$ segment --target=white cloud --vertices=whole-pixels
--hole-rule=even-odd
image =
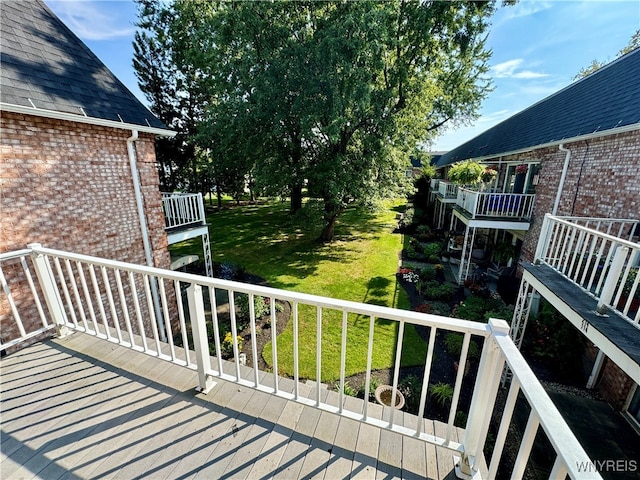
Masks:
[[[549,9],[552,7],[552,2],[546,1],[526,0],[522,0],[515,5],[507,8],[508,18],[512,18],[525,17],[530,16]]]
[[[524,60],[520,58],[503,62],[492,67],[491,72],[495,78],[505,78],[528,79],[533,79],[547,77],[548,74],[526,70],[519,70]]]
[[[132,37],[136,29],[125,16],[119,14],[124,7],[125,2],[98,2],[78,0],[47,0],[48,5],[63,22],[83,40],[109,40],[122,37]]]

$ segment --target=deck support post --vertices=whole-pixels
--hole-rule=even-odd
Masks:
[[[463,479],[472,478],[478,469],[477,460],[482,455],[491,417],[494,407],[505,359],[493,337],[500,335],[505,336],[509,335],[509,325],[505,320],[489,319],[489,327],[491,334],[485,340],[467,422],[463,443],[464,452],[455,467],[456,477]]]
[[[32,259],[34,267],[48,310],[55,325],[57,333],[60,337],[65,337],[71,333],[67,326],[68,321],[59,292],[53,272],[50,265],[45,256],[37,251],[42,245],[38,243],[34,243],[26,245],[32,250]]]
[[[195,389],[202,393],[208,393],[215,384],[210,373],[210,362],[204,305],[202,294],[202,286],[193,283],[187,290],[189,313],[196,357],[198,377],[198,385]]]

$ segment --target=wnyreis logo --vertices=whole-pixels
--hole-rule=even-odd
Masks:
[[[609,459],[607,460],[597,460],[581,462],[577,462],[577,470],[581,473],[587,473],[591,472],[595,473],[606,472],[635,472],[639,471],[639,466],[637,460],[617,460]]]

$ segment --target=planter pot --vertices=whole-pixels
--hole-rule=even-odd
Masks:
[[[392,396],[392,392],[393,388],[389,385],[381,385],[375,389],[375,398],[377,402],[381,405],[389,407],[391,406]],[[396,402],[395,409],[402,409],[405,404],[405,400],[403,394],[396,389]]]
[[[441,257],[441,262],[444,263],[448,263],[450,258],[451,257]]]

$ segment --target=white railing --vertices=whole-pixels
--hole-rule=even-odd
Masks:
[[[639,220],[619,219],[605,219],[574,217],[557,217],[547,214],[543,223],[534,262],[548,265],[598,300],[598,311],[604,314],[607,307],[640,328],[640,273],[640,244],[630,240],[640,234],[640,224]]]
[[[206,219],[203,199],[202,194],[174,193],[162,193],[162,202],[165,219],[165,227],[168,229],[194,224],[202,224],[206,223]]]
[[[431,191],[436,191],[439,189],[439,185],[440,179],[436,178],[432,178],[431,180],[430,178],[430,187]]]
[[[438,185],[438,191],[441,196],[446,199],[455,199],[457,195],[458,187],[457,185],[449,182],[444,181],[440,181]]]
[[[458,191],[456,204],[463,209],[471,214],[472,218],[483,217],[495,217],[511,219],[528,219],[532,218],[535,196],[534,194],[494,193],[476,191],[461,187]]]
[[[523,393],[531,407],[531,418],[520,444],[513,474],[518,479],[528,462],[538,423],[542,427],[554,448],[557,456],[550,479],[565,471],[573,478],[594,478],[593,472],[582,472],[581,468],[589,459],[509,337],[507,323],[502,320],[492,320],[487,324],[328,298],[175,272],[54,250],[32,243],[27,250],[0,255],[0,272],[4,271],[3,291],[10,308],[0,301],[1,323],[5,332],[12,321],[20,326],[15,338],[3,338],[2,348],[30,335],[30,325],[40,312],[46,329],[53,325],[63,334],[68,330],[80,331],[198,371],[199,390],[206,391],[212,387],[214,379],[220,378],[444,447],[460,455],[459,471],[477,476],[505,362],[514,377],[489,467],[489,478],[493,478],[500,465],[507,431],[518,390]],[[345,372],[347,357],[347,332],[356,319],[368,321],[367,354],[360,361],[365,365],[365,393],[370,389],[377,321],[396,322],[397,329],[392,386],[393,397],[397,392],[406,325],[430,327],[418,412],[421,417],[425,413],[436,338],[442,332],[456,332],[464,335],[445,436],[435,436],[422,431],[423,422],[417,422],[417,428],[403,427],[403,415],[390,408],[382,420],[369,414],[367,400],[359,411],[347,409],[344,400]],[[340,406],[323,402],[319,388],[312,399],[300,395],[300,323],[314,323],[315,339],[323,338],[327,311],[338,311],[341,324],[340,353]],[[233,342],[233,369],[225,371],[221,353],[221,334],[228,327],[234,339],[238,334],[238,318],[234,304],[241,295],[248,300],[253,363],[252,378],[241,377],[238,344]],[[272,340],[272,373],[261,381],[257,361],[254,299],[257,295],[269,299]],[[290,303],[293,339],[289,353],[278,353],[286,346],[276,340],[276,301]],[[454,419],[459,408],[463,379],[474,386],[464,437],[461,443],[453,441]],[[475,379],[465,373],[471,336],[483,342],[482,353]],[[279,389],[278,365],[285,357],[292,357],[294,388],[293,393]],[[315,380],[322,381],[323,348],[327,347],[326,339],[315,342]],[[229,304],[229,325],[223,329],[216,308],[222,296]],[[154,306],[150,285],[157,283],[160,299],[158,308]],[[167,342],[160,341],[159,325],[165,325]],[[32,269],[38,281],[33,288],[29,287]],[[157,322],[160,315],[165,322]]]

